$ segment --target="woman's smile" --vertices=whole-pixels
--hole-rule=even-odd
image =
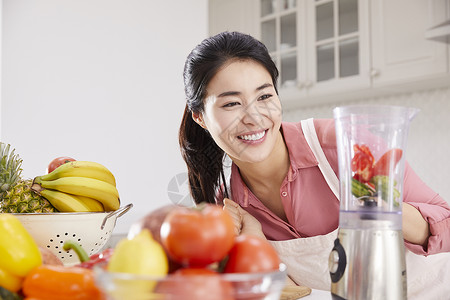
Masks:
[[[241,135],[238,136],[238,139],[242,140],[243,142],[250,143],[260,143],[264,141],[268,129],[258,132],[248,133]]]

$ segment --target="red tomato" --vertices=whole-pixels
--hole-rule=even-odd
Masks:
[[[155,289],[155,292],[159,294],[164,294],[164,299],[172,299],[195,300],[201,299],[222,300],[234,300],[234,290],[231,283],[223,280],[219,274],[211,270],[204,268],[187,268],[183,269],[178,269],[164,281],[160,282]]]
[[[172,259],[186,266],[204,267],[214,262],[218,262],[224,258],[233,245],[235,236],[233,222],[231,216],[220,207],[215,205],[207,204],[202,208],[193,208],[179,207],[168,214],[163,223],[160,230],[161,242]]]
[[[47,168],[47,173],[50,173],[58,167],[60,167],[59,166],[71,161],[75,161],[76,160],[70,157],[59,157],[54,159],[53,159],[50,163]]]
[[[76,266],[85,268],[89,269],[93,269],[95,265],[100,265],[108,262],[113,254],[114,252],[114,248],[108,248],[99,253],[94,254],[90,256],[88,261],[82,262],[76,265]]]
[[[227,273],[237,273],[260,272],[268,272],[278,270],[281,262],[276,251],[268,241],[258,237],[244,234],[236,237],[234,245],[230,251],[228,256],[228,260],[225,265],[224,272]]]
[[[369,148],[365,145],[361,145],[355,144],[353,148],[354,148],[355,153],[351,161],[351,167],[353,172],[355,172],[356,179],[362,182],[367,182],[373,177],[373,172],[374,158]]]
[[[374,168],[373,175],[384,175],[388,176],[389,175],[391,170],[393,170],[402,157],[402,150],[398,148],[394,148],[389,150],[385,153],[383,155],[375,164]]]

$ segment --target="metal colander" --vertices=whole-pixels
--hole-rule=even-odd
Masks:
[[[79,259],[74,251],[65,251],[62,246],[66,240],[72,240],[80,244],[89,256],[100,251],[110,238],[116,223],[116,219],[128,211],[134,205],[128,204],[115,211],[109,212],[99,212],[53,213],[16,213],[14,214],[32,236],[38,245],[49,250],[62,260],[65,265],[73,265],[79,263]]]

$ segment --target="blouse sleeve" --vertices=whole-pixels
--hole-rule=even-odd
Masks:
[[[405,240],[405,244],[408,249],[417,254],[427,255],[450,251],[450,206],[442,197],[425,184],[413,170],[406,161],[405,167],[404,188],[404,197],[403,201],[413,206],[421,213],[423,217],[429,224],[431,234],[428,240],[427,247],[410,243]]]

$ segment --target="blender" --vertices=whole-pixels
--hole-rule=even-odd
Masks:
[[[406,143],[410,122],[417,113],[419,109],[394,106],[345,106],[335,108],[333,112],[335,117],[340,185],[340,207],[338,236],[329,257],[329,268],[331,279],[331,291],[333,299],[366,299],[406,299],[407,293],[405,252],[402,231],[402,201]]]

